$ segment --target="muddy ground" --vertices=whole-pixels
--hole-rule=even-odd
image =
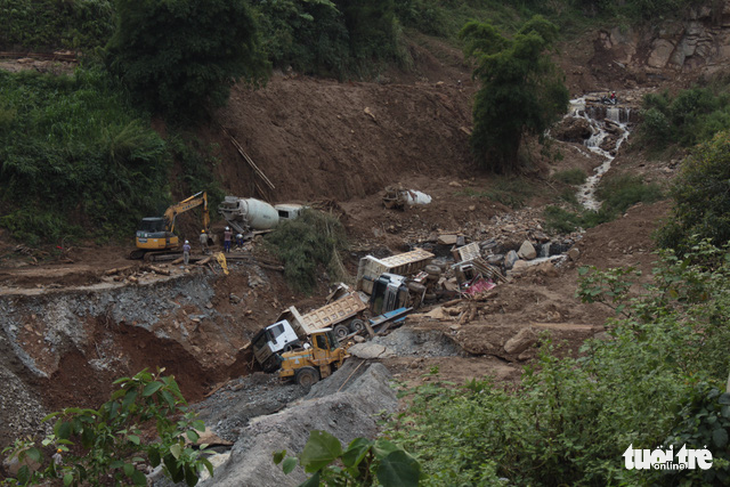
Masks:
[[[528,177],[530,192],[525,191],[519,210],[477,193],[502,188],[504,180],[480,171],[469,154],[470,106],[476,87],[459,52],[438,42],[410,46],[417,62],[411,73],[391,73],[379,82],[338,82],[277,73],[263,90],[235,87],[229,106],[215,114],[215,121],[201,130],[201,138],[219,145],[217,172],[229,194],[258,197],[274,202],[293,201],[324,204],[342,219],[353,247],[344,262],[353,275],[360,257],[370,252],[381,257],[435,242],[440,234],[459,233],[476,242],[495,238],[508,247],[544,236],[580,249],[579,258],[517,272],[478,301],[464,301],[430,317],[425,315],[439,304],[423,308],[382,343],[395,351],[392,357],[379,359],[399,381],[414,383],[437,368],[443,379],[458,382],[487,375],[508,383],[518,381],[523,368],[534,356],[541,333],[549,333],[573,354],[585,339],[600,333],[611,311],[600,305],[583,304],[575,296],[578,265],[602,267],[636,265],[648,271],[653,260],[651,233],[670,208],[667,202],[632,208],[620,219],[576,235],[548,235],[541,211],[562,189],[549,176],[558,170],[576,167],[590,170],[601,162],[576,143],[555,143],[563,158],[558,162],[539,158],[536,148]],[[227,276],[217,264],[184,267],[161,263],[152,268],[125,259],[133,240],[113,247],[81,242],[46,248],[29,248],[0,232],[0,309],[3,315],[0,337],[0,372],[12,393],[0,395],[0,449],[18,436],[41,431],[38,421],[46,412],[69,406],[96,406],[109,395],[112,379],[146,368],[164,367],[175,376],[191,402],[227,397],[241,401],[264,390],[275,395],[230,422],[230,435],[253,415],[273,411],[300,394],[265,374],[249,376],[256,369],[249,353],[240,351],[249,338],[291,304],[305,310],[322,305],[328,290],[325,274],[312,297],[294,293],[256,242],[230,262]],[[597,77],[602,72],[584,59],[590,52],[566,56],[568,83],[576,96],[629,82],[620,75]],[[615,167],[662,182],[671,178],[677,161],[647,161],[638,151],[617,156]],[[382,204],[382,189],[395,183],[430,194],[434,200],[427,206],[386,211]],[[222,124],[241,144],[273,184],[269,187],[245,162],[219,128]],[[504,346],[519,333],[535,339],[523,350]],[[192,219],[180,226],[190,239],[198,229]],[[432,247],[447,256],[449,249]]]

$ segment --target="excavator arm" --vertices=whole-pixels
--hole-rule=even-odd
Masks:
[[[191,196],[180,202],[171,206],[165,211],[164,216],[167,228],[170,232],[174,232],[176,216],[180,214],[197,207],[203,204],[203,227],[206,231],[209,229],[210,219],[208,205],[207,192],[203,191]]]

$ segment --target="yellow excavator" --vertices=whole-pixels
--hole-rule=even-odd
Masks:
[[[157,256],[168,254],[180,250],[179,237],[174,233],[177,214],[178,215],[202,205],[203,221],[203,228],[207,234],[209,231],[210,219],[208,205],[207,192],[203,191],[191,196],[180,202],[169,207],[162,217],[147,217],[142,219],[140,226],[136,233],[136,249],[129,254],[130,259],[143,259],[147,261],[154,261]]]

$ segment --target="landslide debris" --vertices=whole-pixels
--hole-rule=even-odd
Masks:
[[[272,452],[284,449],[292,455],[302,451],[308,439],[310,430],[325,430],[346,444],[358,437],[374,437],[378,431],[377,421],[382,414],[395,412],[398,403],[395,393],[390,385],[391,375],[382,364],[366,365],[358,378],[347,378],[361,366],[359,361],[351,359],[329,378],[313,386],[309,394],[299,402],[275,414],[254,419],[243,431],[231,450],[230,459],[221,467],[216,470],[213,478],[203,482],[200,486],[235,487],[246,485],[296,485],[307,478],[300,466],[287,476],[272,460]],[[299,387],[288,384],[288,388]]]

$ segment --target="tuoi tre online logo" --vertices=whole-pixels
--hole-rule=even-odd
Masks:
[[[713,459],[712,454],[707,448],[697,449],[686,448],[686,443],[675,455],[673,446],[663,450],[658,448],[653,450],[645,449],[634,449],[632,443],[622,455],[625,461],[625,468],[630,470],[635,469],[640,470],[644,469],[665,470],[692,470],[699,468],[706,471],[712,467]]]

